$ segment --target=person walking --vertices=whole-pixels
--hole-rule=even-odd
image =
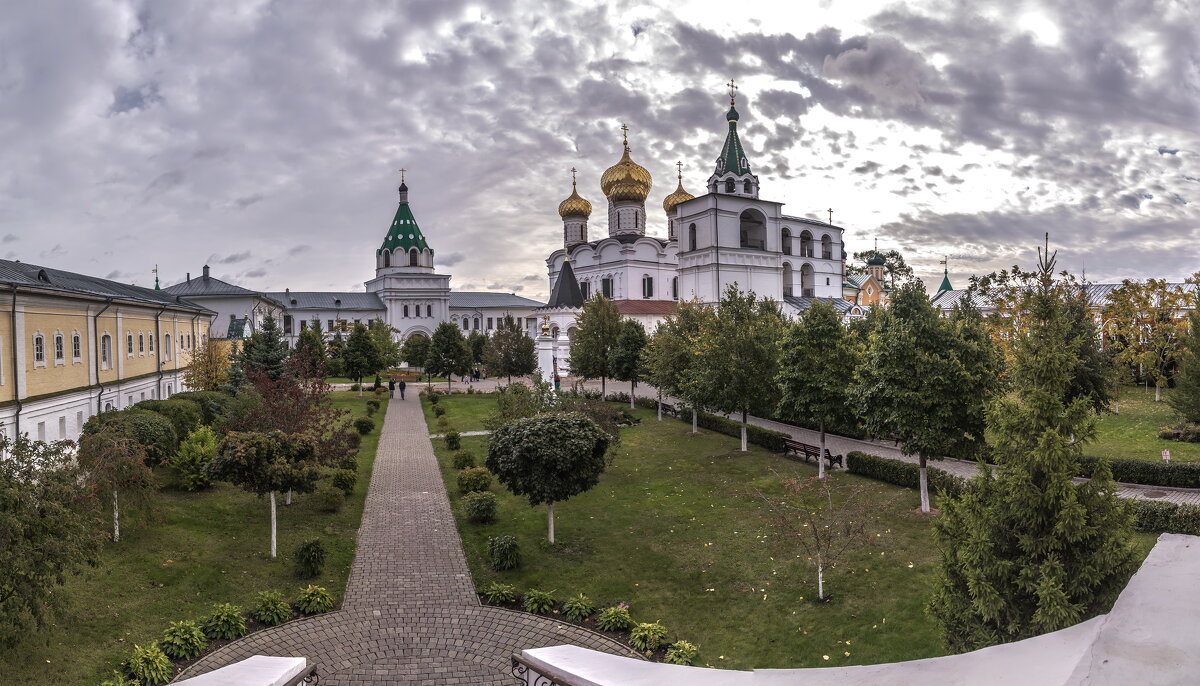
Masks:
[[[404,400],[405,396],[405,392],[406,384],[404,380],[400,380],[398,386],[399,390],[401,399]]]
[[[396,382],[394,378],[390,378],[388,383],[389,393],[389,398],[395,398]]]

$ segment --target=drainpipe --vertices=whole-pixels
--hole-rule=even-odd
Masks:
[[[11,320],[12,358],[13,359],[12,374],[16,412],[14,416],[15,433],[13,438],[19,438],[21,434],[20,429],[20,417],[23,407],[20,396],[20,389],[18,383],[18,348],[16,303],[18,286],[12,283]]]
[[[105,305],[93,318],[93,329],[92,336],[98,349],[94,361],[97,382],[98,386],[97,405],[97,414],[101,414],[103,410],[102,403],[102,398],[104,390],[104,386],[101,375],[100,362],[103,351],[103,342],[98,330],[98,317],[110,308],[113,301],[113,298],[107,298]],[[111,358],[113,354],[111,345],[109,353]],[[114,361],[110,359],[110,365]]]
[[[158,393],[155,395],[159,395],[161,400],[162,390],[163,369],[162,360],[163,356],[161,330],[161,315],[166,309],[164,305],[155,315],[156,325],[155,336],[157,340],[156,357],[156,366],[158,377]]]

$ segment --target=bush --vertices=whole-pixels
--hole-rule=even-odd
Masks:
[[[1200,535],[1200,506],[1192,505],[1178,505],[1174,503],[1144,500],[1128,500],[1128,505],[1132,507],[1135,517],[1135,528],[1140,531],[1152,533],[1169,533],[1195,535]]]
[[[604,400],[610,402],[617,402],[626,404],[630,404],[630,394],[623,392],[613,392],[605,396]]]
[[[846,455],[846,467],[849,472],[893,484],[915,489],[919,487],[919,465],[894,458],[887,458],[856,451],[852,451]],[[932,491],[949,495],[958,495],[962,493],[967,481],[936,467],[928,467],[927,471],[930,487]]]
[[[444,440],[446,448],[453,451],[459,450],[461,446],[461,435],[456,431],[451,430],[446,432],[444,435]]]
[[[357,472],[359,464],[358,463],[358,459],[356,454],[347,454],[338,461],[335,466],[339,469],[351,470]]]
[[[670,645],[667,650],[664,660],[665,663],[677,665],[693,665],[698,654],[698,646],[684,640],[680,640]]]
[[[503,571],[513,569],[520,565],[521,555],[517,539],[510,535],[500,535],[502,536],[489,537],[487,545],[487,554],[489,565],[494,571]]]
[[[620,602],[617,606],[609,607],[603,609],[597,618],[596,623],[597,628],[604,631],[617,632],[623,632],[628,631],[633,628],[634,623],[629,611],[629,606]]]
[[[450,429],[451,427],[449,420],[447,417],[442,416],[437,418],[436,423],[440,431],[440,432],[444,433]]]
[[[241,614],[241,608],[231,603],[218,603],[213,606],[213,613],[201,622],[201,628],[205,636],[209,639],[234,639],[245,635],[246,629],[245,619]]]
[[[637,650],[648,653],[660,649],[666,642],[667,630],[659,621],[652,623],[639,623],[631,630],[629,642],[631,646]]]
[[[1200,443],[1200,424],[1182,421],[1175,425],[1163,428],[1158,435],[1160,439],[1192,443]]]
[[[155,641],[144,647],[135,645],[127,663],[129,673],[142,684],[147,685],[163,684],[169,682],[172,676],[172,667],[169,659]]]
[[[380,400],[376,399],[370,399],[366,401],[366,406],[369,414],[379,410],[381,406]]]
[[[339,489],[347,496],[351,495],[356,487],[357,477],[357,472],[346,469],[336,469],[331,472],[330,482],[335,488]]]
[[[484,467],[473,467],[460,470],[457,476],[457,485],[461,493],[469,493],[479,491],[487,491],[491,485],[492,477],[491,473]]]
[[[785,451],[784,439],[788,437],[784,434],[753,425],[747,425],[747,442],[763,447],[772,452],[781,453]],[[700,411],[697,421],[697,426],[727,435],[740,438],[742,423]],[[680,410],[680,418],[684,421],[691,423],[692,419],[692,410],[685,408]]]
[[[217,455],[217,437],[210,427],[202,425],[192,431],[182,443],[177,453],[171,458],[170,463],[176,472],[184,489],[188,491],[194,491],[211,486],[211,481],[205,468]]]
[[[1169,463],[1160,461],[1125,458],[1115,458],[1108,460],[1115,481],[1127,483],[1184,488],[1200,488],[1200,463]],[[1080,476],[1090,477],[1098,465],[1101,458],[1085,456],[1080,460]]]
[[[462,470],[477,466],[474,454],[465,449],[456,451],[452,459],[452,466],[456,469]]]
[[[171,659],[184,661],[192,659],[202,653],[207,645],[207,641],[199,627],[195,622],[188,620],[177,622],[172,622],[164,632],[158,644],[165,655]]]
[[[125,410],[106,412],[93,416],[84,425],[83,434],[94,434],[104,429],[111,429],[121,436],[135,441],[146,449],[148,463],[153,466],[165,463],[175,452],[178,446],[178,437],[170,421],[161,415],[144,409],[131,408]]]
[[[114,670],[108,678],[100,682],[100,686],[141,686],[141,682],[136,679],[128,678],[120,670]]]
[[[431,405],[437,405],[440,399],[440,395],[438,391],[430,389],[427,394],[427,399]]]
[[[581,622],[595,612],[596,607],[584,593],[579,594],[567,600],[563,603],[562,609],[564,616],[575,621]]]
[[[335,513],[340,511],[345,501],[345,493],[340,489],[331,485],[323,485],[316,490],[315,499],[319,510],[328,513]]]
[[[177,437],[182,438],[186,436],[203,423],[204,412],[199,404],[194,400],[175,398],[163,400],[145,400],[138,403],[133,407],[154,412],[162,416],[170,421]]]
[[[321,574],[326,560],[326,551],[322,542],[318,538],[299,544],[294,550],[294,567],[296,575],[301,579],[313,578]]]
[[[433,414],[439,418],[443,417],[446,413],[446,406],[438,404],[433,406]]]
[[[267,626],[273,626],[283,623],[292,617],[292,609],[284,599],[282,593],[271,591],[264,591],[257,594],[256,601],[250,612],[251,618]]]
[[[522,606],[525,611],[541,615],[547,615],[551,613],[557,604],[553,596],[553,591],[542,591],[531,588],[525,593]]]
[[[352,391],[360,391],[361,389],[361,385],[357,383],[353,383],[352,385],[351,383],[349,390]]]
[[[352,422],[355,429],[359,434],[364,436],[370,433],[375,428],[375,424],[374,420],[368,417],[358,417]]]
[[[383,385],[382,377],[377,374],[375,377],[372,387],[374,392],[379,396],[379,391],[384,390]]]
[[[186,391],[173,394],[170,399],[184,399],[194,401],[202,412],[202,424],[211,425],[223,415],[226,407],[232,400],[232,396],[218,391]]]
[[[498,502],[496,494],[484,491],[486,492],[471,492],[463,497],[461,503],[464,514],[468,522],[479,524],[490,524],[496,521]]]
[[[497,582],[493,582],[479,591],[487,603],[492,604],[505,604],[514,602],[516,598],[516,590],[515,586],[504,584]]]
[[[313,615],[327,612],[333,609],[334,603],[332,596],[321,586],[309,585],[301,591],[296,603],[297,608],[303,615]]]

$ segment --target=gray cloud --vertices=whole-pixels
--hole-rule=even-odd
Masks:
[[[1,240],[0,238],[0,243],[6,244],[14,242],[20,239],[18,237],[17,235],[9,233],[11,234],[5,234]]]
[[[207,261],[208,264],[234,264],[245,261],[251,258],[253,254],[249,251],[243,251],[238,253],[223,256],[216,254],[210,255]]]

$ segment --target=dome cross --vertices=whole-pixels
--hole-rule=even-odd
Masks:
[[[624,123],[620,127],[623,132],[623,145],[628,149],[628,133],[629,127]]]
[[[401,175],[401,181],[403,185],[405,182],[405,172],[408,171],[404,168],[401,168],[398,170]]]
[[[733,78],[731,78],[727,85],[730,98],[731,102],[731,106],[735,104],[736,95],[738,88]]]

